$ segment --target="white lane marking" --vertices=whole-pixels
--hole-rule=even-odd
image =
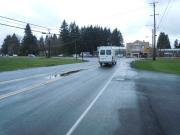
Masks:
[[[60,77],[58,78],[41,83],[37,84],[36,84],[32,86],[24,88],[11,92],[8,93],[0,96],[0,100],[4,99],[8,97],[16,95],[24,92],[32,90],[32,89],[40,87],[48,84],[56,81],[62,78]]]
[[[86,109],[77,120],[73,125],[68,131],[66,134],[67,135],[71,135],[75,130],[86,115],[95,103],[103,93],[108,86],[115,75],[118,70],[114,72],[114,73],[109,79],[104,86],[96,96],[94,99]]]

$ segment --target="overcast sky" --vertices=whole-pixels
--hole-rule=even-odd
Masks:
[[[20,20],[31,23],[48,27],[54,29],[50,32],[59,33],[59,28],[61,24],[64,19],[69,23],[75,21],[77,25],[82,26],[93,25],[97,25],[111,28],[111,30],[118,28],[122,32],[124,39],[125,43],[130,42],[137,40],[143,40],[151,42],[153,18],[151,15],[153,14],[153,7],[149,3],[153,2],[153,0],[2,0],[0,7],[0,16],[3,16]],[[169,3],[167,11],[157,32],[158,33],[162,31],[169,35],[172,44],[176,38],[180,40],[180,28],[179,30],[180,22],[180,8],[180,0],[159,0],[156,9],[159,16],[157,16],[157,27],[159,23],[165,9]],[[21,37],[23,36],[25,30],[21,30],[0,25],[0,43],[1,45],[7,34],[11,34],[15,33]],[[0,19],[0,23],[10,24],[12,25],[19,26],[24,28],[26,24],[14,24],[14,23],[1,18]],[[46,29],[42,29],[33,27],[31,28],[37,30],[46,31]],[[41,36],[37,33],[33,32],[34,35]]]

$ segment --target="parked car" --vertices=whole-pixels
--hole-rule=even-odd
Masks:
[[[83,54],[83,57],[91,57],[93,56],[89,53],[91,52],[81,52],[80,55],[81,58]]]
[[[59,54],[58,57],[63,57],[64,55],[63,54]]]
[[[123,56],[123,54],[118,54],[117,56],[118,58],[122,58]]]
[[[33,54],[28,54],[28,57],[34,57],[32,58],[37,57]]]
[[[14,57],[15,57],[19,56],[16,54],[11,55]]]

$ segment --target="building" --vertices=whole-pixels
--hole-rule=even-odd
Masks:
[[[127,43],[126,48],[126,56],[129,57],[150,57],[152,54],[152,48],[150,46],[149,42],[142,41],[136,40],[135,42],[131,43]]]
[[[118,51],[117,50],[117,55],[122,57],[125,56],[126,56],[126,48],[125,47],[117,46],[112,46],[112,47],[117,49]],[[98,51],[100,46],[98,46],[97,49],[96,54],[98,54]],[[95,53],[94,52],[94,54],[95,54]]]
[[[157,56],[162,57],[180,57],[180,48],[175,48],[177,49],[158,49]]]

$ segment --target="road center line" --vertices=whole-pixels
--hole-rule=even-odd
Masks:
[[[113,73],[113,74],[109,79],[104,86],[96,96],[94,99],[89,105],[86,109],[77,120],[73,125],[68,131],[66,134],[67,135],[71,135],[79,125],[80,123],[90,110],[92,107],[103,93],[110,83],[113,78],[117,72],[118,70]]]
[[[11,83],[15,82],[22,81],[35,78],[46,76],[57,74],[56,72],[52,73],[47,73],[35,75],[30,76],[26,77],[19,78],[10,80],[0,81],[0,85]],[[70,72],[68,71],[76,70],[76,68],[73,68],[69,69],[67,71],[63,70],[60,72],[58,73]],[[96,66],[91,66],[91,68],[94,67]],[[78,67],[77,69],[79,69]],[[86,69],[85,67],[84,69]]]
[[[49,84],[58,80],[62,78],[61,77],[59,78],[58,78],[41,83],[37,84],[36,84],[32,86],[24,88],[11,92],[8,93],[3,95],[0,95],[0,100],[7,98],[11,96],[13,96],[24,92],[29,91],[36,88]]]
[[[24,77],[10,80],[2,81],[1,80],[0,85],[3,84],[5,84],[15,82],[22,81],[35,78],[49,75],[52,73],[46,73],[44,74],[40,74],[27,77]]]
[[[10,92],[6,94],[0,95],[0,100],[1,100],[5,98],[19,94],[23,92],[25,92],[39,87],[49,84],[58,80],[62,79],[62,77],[57,77],[59,78],[55,78],[41,83],[35,84],[29,87],[24,88],[17,90],[16,90],[12,92]],[[73,70],[70,70],[72,71],[68,71],[70,72],[74,71]],[[64,72],[64,74],[67,73],[68,73],[68,72]],[[75,71],[76,71],[75,69],[74,72]]]

